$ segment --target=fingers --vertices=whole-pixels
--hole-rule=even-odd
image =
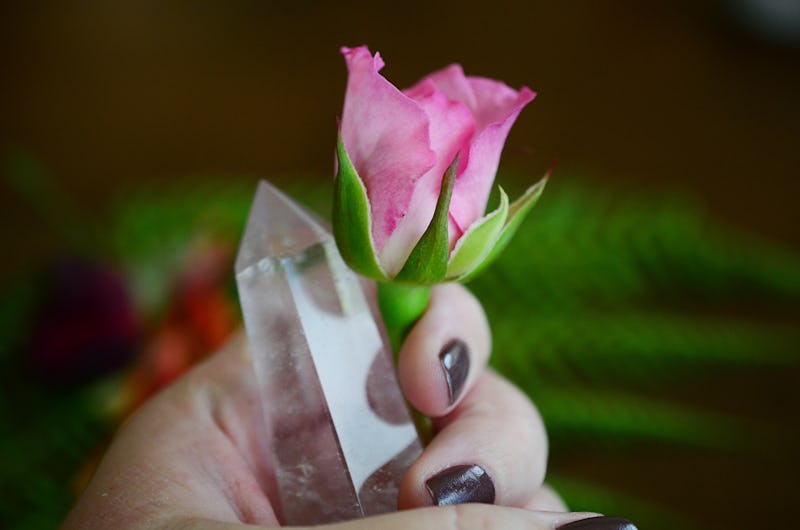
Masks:
[[[534,510],[560,512],[567,512],[568,508],[560,495],[547,485],[545,484],[536,491],[532,497],[524,507],[530,510]]]
[[[258,429],[259,404],[254,398],[255,386],[244,348],[244,341],[240,338],[147,402],[121,430],[104,456],[87,488],[64,524],[63,528],[151,528],[185,514],[217,520],[277,522],[269,500],[264,496],[265,486],[261,479],[267,475],[266,464],[259,459],[264,449],[256,442],[264,436]]]
[[[473,504],[402,511],[395,514],[369,518],[323,527],[327,530],[406,530],[410,528],[417,530],[484,530],[488,528],[510,530],[552,530],[575,521],[596,515],[588,513],[574,513],[536,512],[521,509]]]
[[[401,350],[398,361],[398,379],[409,402],[423,414],[433,417],[443,416],[455,407],[459,400],[465,396],[483,370],[489,355],[490,347],[490,335],[487,320],[479,303],[469,291],[457,284],[443,284],[433,288],[429,308],[409,334]]]
[[[537,512],[513,508],[472,504],[466,504],[439,508],[428,508],[405,511],[330,525],[312,527],[318,530],[482,530],[493,528],[507,530],[552,530],[561,528],[573,522],[597,516],[593,513],[562,513],[541,511]],[[170,528],[190,528],[198,530],[238,530],[263,528],[210,521],[194,520],[172,524]],[[311,530],[311,528],[298,528],[296,530]]]
[[[429,308],[408,336],[400,353],[398,368],[399,380],[408,399],[418,410],[434,418],[438,434],[406,475],[401,486],[399,504],[403,508],[471,502],[482,502],[510,506],[525,507],[533,503],[541,485],[546,471],[547,441],[544,427],[537,412],[526,396],[500,377],[485,370],[490,348],[489,328],[480,304],[466,289],[456,284],[444,284],[433,290]],[[563,505],[553,496],[542,499],[542,507],[561,509]]]
[[[472,502],[494,503],[499,505],[525,507],[541,485],[545,474],[548,448],[544,426],[537,412],[526,396],[509,383],[492,372],[486,371],[468,394],[449,415],[434,421],[440,431],[405,476],[401,485],[399,505],[405,507]]]

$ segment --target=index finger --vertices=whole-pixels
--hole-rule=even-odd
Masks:
[[[491,345],[489,326],[481,305],[469,291],[459,284],[441,284],[433,288],[429,308],[412,329],[402,347],[398,359],[398,379],[406,397],[420,412],[431,417],[440,417],[450,412],[473,385],[484,368],[488,359]]]

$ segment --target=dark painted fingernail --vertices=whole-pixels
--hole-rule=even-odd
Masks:
[[[616,517],[599,516],[573,522],[562,526],[558,526],[556,530],[637,530],[637,527],[631,522],[624,518]]]
[[[495,490],[493,482],[483,468],[477,465],[460,465],[445,470],[426,481],[426,487],[433,500],[434,504],[438,506],[468,503],[480,503],[493,504],[495,497]]]
[[[470,365],[468,348],[463,341],[456,339],[449,342],[442,350],[439,356],[440,362],[444,372],[448,389],[449,404],[453,404],[460,394],[468,374]]]

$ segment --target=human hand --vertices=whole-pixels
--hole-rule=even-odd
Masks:
[[[434,420],[436,437],[407,472],[399,491],[400,512],[327,526],[331,530],[455,529],[488,528],[635,530],[627,521],[584,513],[567,513],[559,497],[544,485],[548,441],[537,410],[521,392],[485,367],[491,346],[488,325],[479,303],[461,285],[445,284],[433,289],[430,307],[410,333],[399,355],[398,377],[409,402]],[[161,528],[244,529],[244,525],[279,526],[271,500],[275,499],[274,474],[264,453],[261,409],[254,374],[244,338],[240,335],[223,349],[152,399],[120,430],[83,495],[64,523],[64,528]]]

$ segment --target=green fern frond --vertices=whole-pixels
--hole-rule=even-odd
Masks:
[[[648,398],[638,394],[596,389],[582,385],[569,386],[561,384],[556,387],[551,384],[534,387],[529,392],[544,418],[554,445],[568,447],[617,447],[646,442],[655,442],[714,448],[735,448],[747,444],[747,434],[744,424],[718,414]]]
[[[537,306],[548,305],[569,308],[575,305],[616,306],[633,302],[668,303],[690,296],[702,302],[704,297],[728,302],[749,294],[796,303],[800,296],[800,257],[781,251],[714,226],[690,204],[644,196],[624,200],[595,189],[561,186],[556,181],[518,232],[515,239],[493,269],[475,282],[476,289],[491,292],[492,287],[480,288],[485,283],[495,286],[502,281],[516,289],[526,287],[506,302]]]
[[[556,450],[650,447],[663,443],[742,451],[752,442],[748,432],[764,433],[740,420],[671,401],[666,385],[726,369],[797,365],[800,360],[800,256],[715,225],[695,204],[680,197],[616,194],[595,185],[567,184],[564,176],[555,180],[500,259],[470,286],[481,300],[492,323],[494,343],[493,365],[528,393],[541,410]],[[104,432],[90,390],[57,395],[17,377],[19,357],[15,357],[37,290],[34,279],[6,288],[0,300],[0,365],[4,389],[27,403],[27,418],[0,399],[0,455],[19,455],[0,469],[0,483],[21,486],[0,501],[0,526],[10,513],[20,528],[55,527],[70,500],[62,484]],[[192,243],[210,239],[236,248],[256,184],[215,177],[167,187],[147,188],[120,197],[106,233],[111,256],[126,269],[141,306],[149,311],[168,298],[168,285],[185,262]],[[653,529],[693,527],[670,516],[667,510],[563,474],[551,480],[574,508],[623,513]],[[317,180],[283,179],[279,187],[324,214],[329,208],[330,185]]]
[[[569,476],[557,474],[549,474],[548,483],[558,491],[571,511],[587,511],[598,512],[608,515],[618,515],[623,514],[634,521],[648,521],[648,530],[700,530],[701,526],[695,521],[675,514],[674,510],[617,490],[609,489],[608,484],[599,484]]]
[[[511,316],[506,312],[493,313],[491,305],[486,303],[492,326],[496,354],[493,358],[496,367],[507,373],[526,373],[529,380],[535,380],[538,372],[549,374],[567,365],[571,372],[589,379],[606,377],[610,374],[621,380],[635,381],[645,379],[651,384],[668,381],[681,373],[686,374],[701,369],[721,366],[774,365],[788,365],[796,362],[800,337],[800,331],[793,326],[726,319],[717,316],[698,318],[668,314],[652,314],[632,308],[626,311],[597,313],[537,315],[532,313],[525,318]]]

